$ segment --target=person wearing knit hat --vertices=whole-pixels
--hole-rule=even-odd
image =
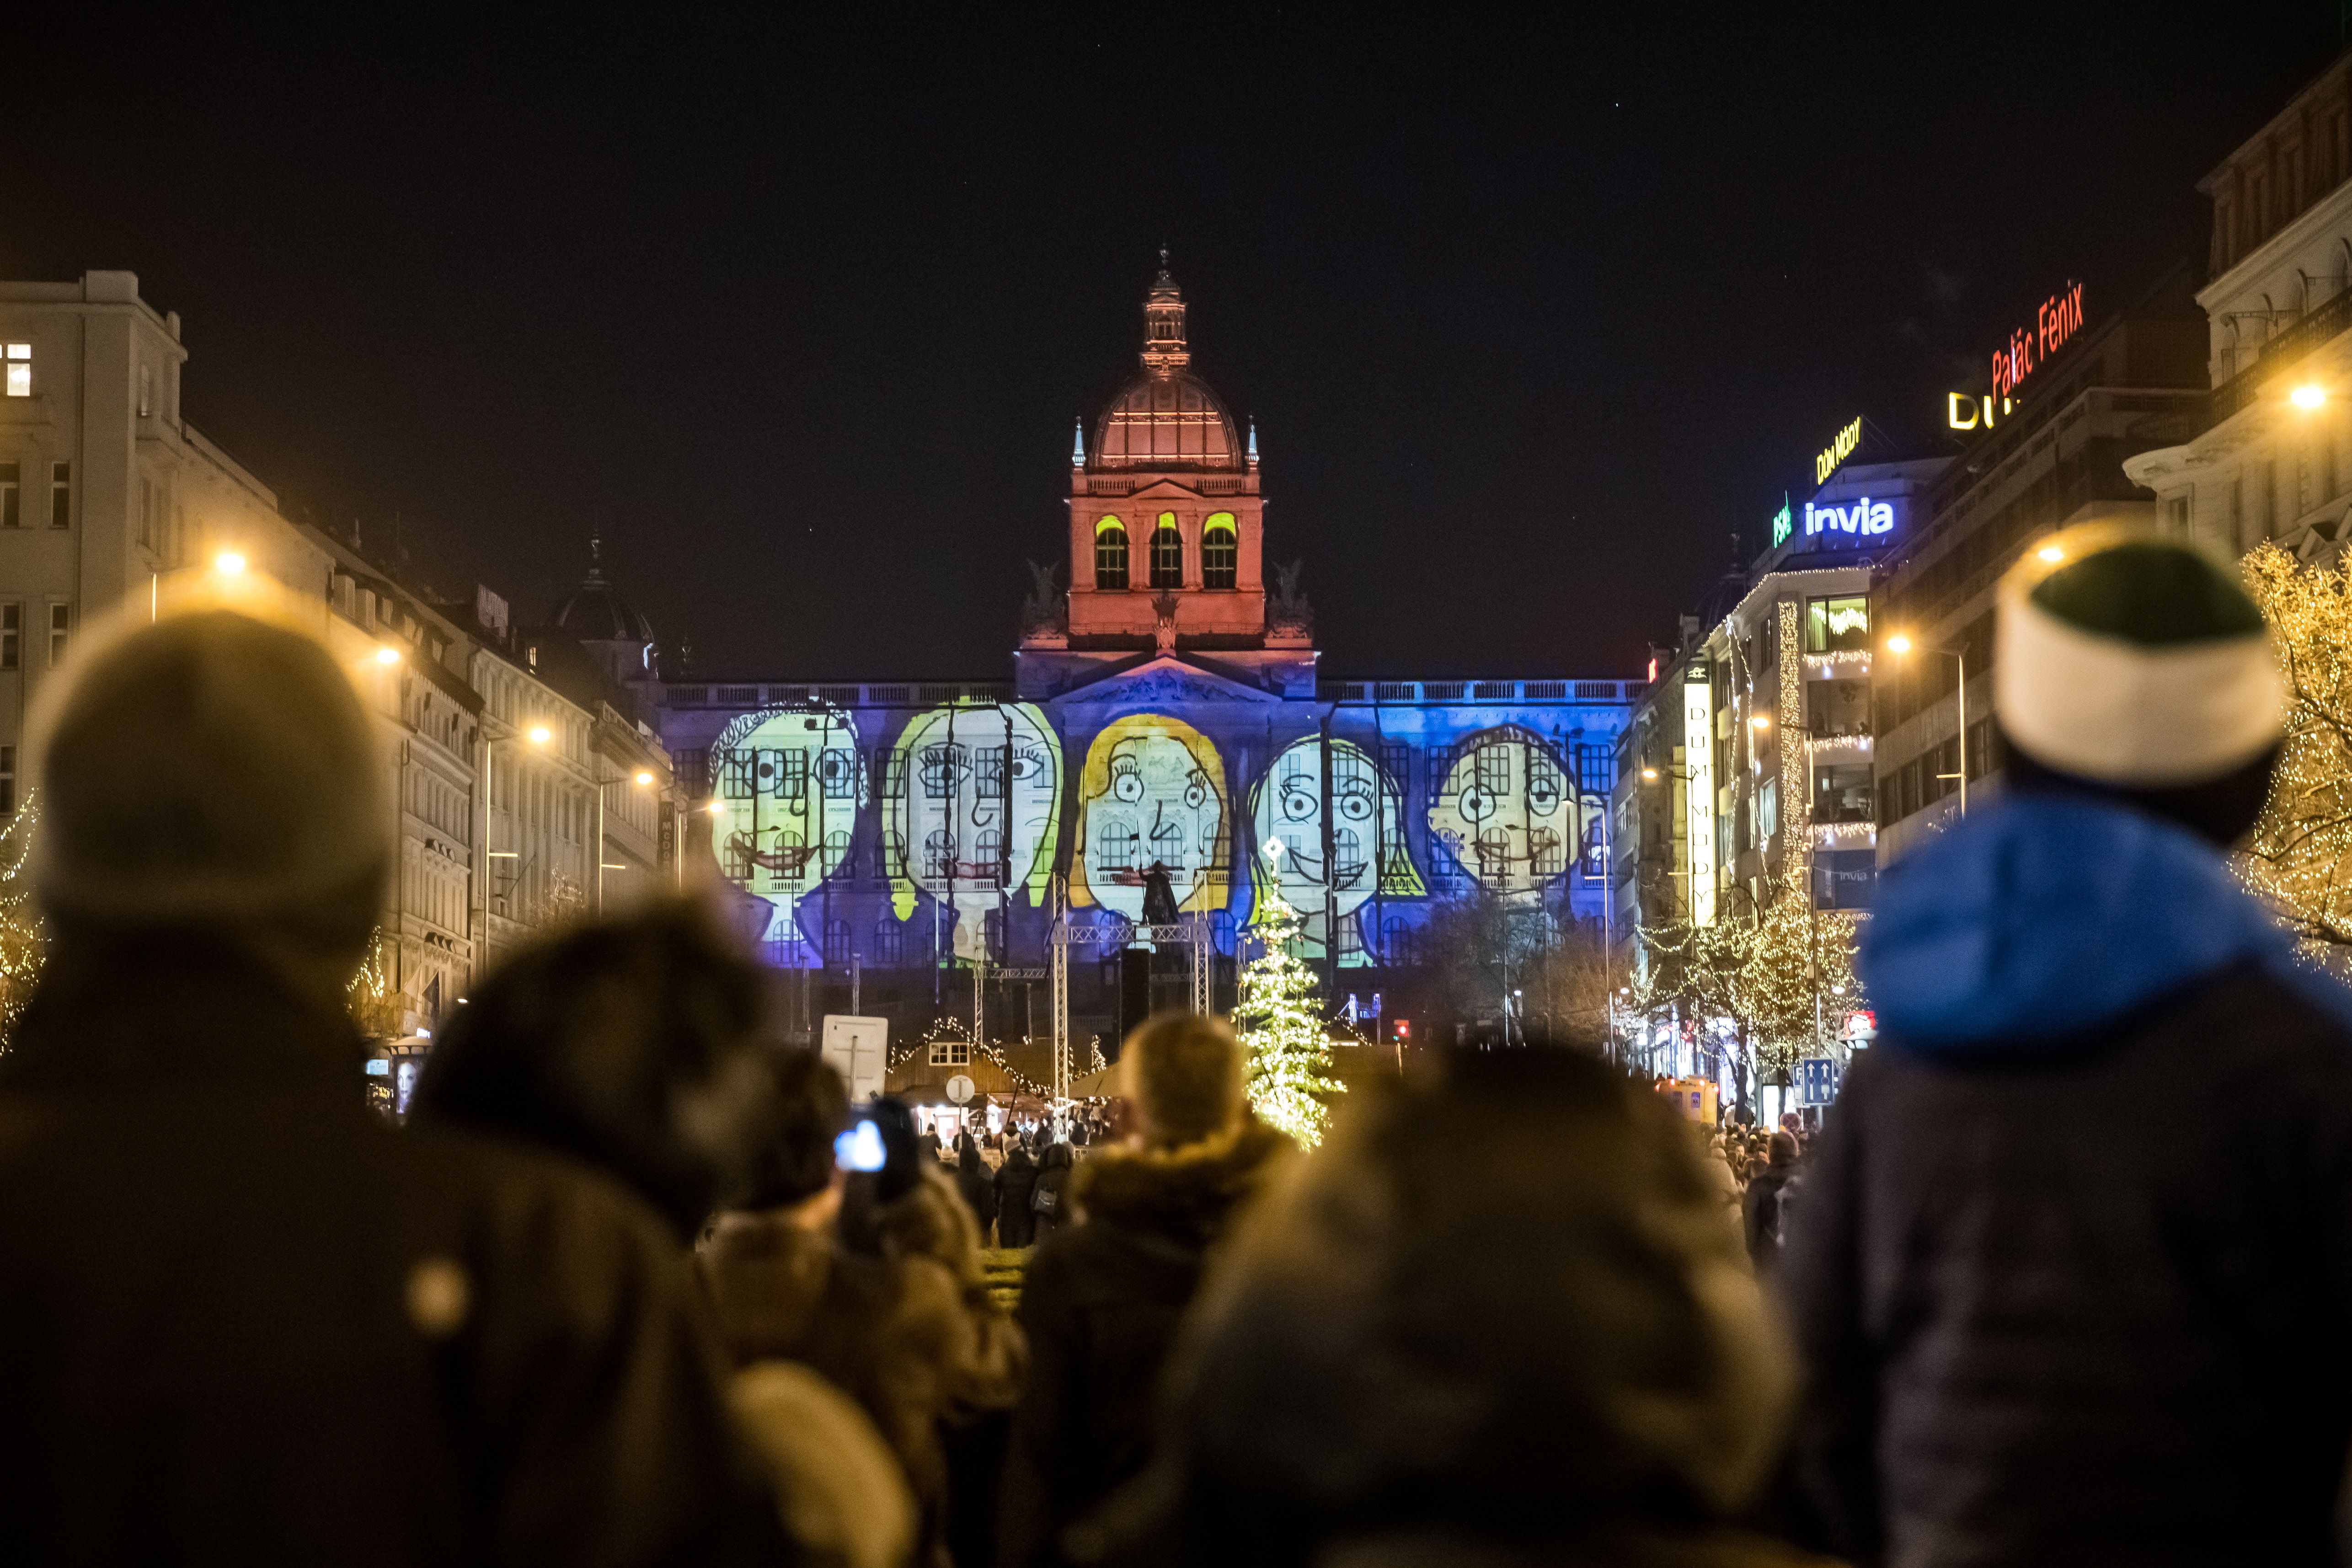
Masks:
[[[45,970],[0,1061],[0,1504],[11,1561],[606,1562],[786,1560],[777,1510],[739,1447],[715,1358],[669,1236],[643,1206],[574,1165],[458,1131],[391,1127],[369,1109],[345,989],[367,949],[390,865],[390,805],[373,721],[343,665],[296,612],[250,591],[89,634],[48,689],[32,731],[41,815],[32,873],[50,936]]]
[[[2341,1343],[2352,1288],[2339,1248],[2352,1237],[2352,992],[2297,963],[2286,936],[2231,873],[2224,853],[2259,817],[2280,752],[2287,695],[2271,636],[2232,568],[2179,541],[2100,526],[2043,540],[1998,585],[1992,682],[2005,758],[2001,795],[1889,867],[1856,963],[1877,1016],[1877,1043],[1852,1065],[1788,1224],[1780,1279],[1806,1363],[1796,1463],[1828,1545],[1858,1563],[2326,1562],[2352,1423],[2352,1359]]]
[[[1116,1093],[1126,1102],[1131,1135],[1125,1146],[1091,1151],[1065,1190],[1075,1214],[1035,1248],[1024,1277],[1019,1316],[1032,1350],[1030,1379],[1013,1419],[1001,1497],[997,1561],[1001,1568],[1052,1568],[1066,1562],[1066,1532],[1141,1469],[1150,1448],[1156,1381],[1210,1251],[1291,1146],[1286,1138],[1255,1121],[1244,1100],[1244,1051],[1224,1020],[1172,1011],[1154,1016],[1128,1036],[1115,1065]]]

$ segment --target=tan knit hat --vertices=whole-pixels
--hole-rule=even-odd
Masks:
[[[32,769],[45,813],[34,849],[37,895],[49,910],[106,926],[276,921],[373,907],[389,865],[390,821],[380,753],[352,681],[319,639],[259,605],[228,606],[216,602],[171,612],[159,621],[94,637],[46,694],[33,723]]]

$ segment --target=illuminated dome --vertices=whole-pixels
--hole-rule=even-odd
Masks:
[[[649,644],[656,640],[648,621],[606,581],[601,568],[601,540],[592,537],[590,568],[581,586],[561,602],[554,613],[554,625],[579,641]]]
[[[1164,249],[1161,268],[1146,302],[1146,340],[1141,356],[1143,373],[1113,400],[1097,423],[1087,468],[1199,468],[1241,470],[1247,466],[1234,420],[1215,394],[1189,369],[1184,303],[1167,269]]]

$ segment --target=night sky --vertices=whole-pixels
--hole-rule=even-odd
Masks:
[[[702,675],[1000,675],[1031,559],[1061,562],[1071,427],[1133,374],[1143,294],[1163,241],[1191,305],[1194,365],[1260,433],[1271,561],[1303,557],[1328,672],[1411,675],[1626,674],[1725,566],[1730,534],[1808,489],[1811,453],[1865,412],[1900,456],[1936,451],[1943,391],[1982,383],[1990,348],[2068,279],[2084,279],[2092,327],[2205,242],[2198,180],[2335,55],[2336,5],[2236,3],[2202,11],[2147,5],[1425,9],[1394,25],[1294,8],[1161,6],[954,25],[908,16],[859,33],[712,26],[695,6],[433,32],[413,20],[296,34],[137,19],[81,37],[33,38],[12,21],[0,142],[0,276],[53,280],[122,268],[185,323],[184,414],[310,518],[404,544],[415,570],[456,594],[478,578],[538,616],[579,575],[594,527],[621,584]]]

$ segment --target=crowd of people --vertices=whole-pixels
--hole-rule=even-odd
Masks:
[[[1112,1104],[1069,1139],[1039,1123],[941,1142],[887,1098],[855,1106],[821,1058],[778,1042],[761,971],[703,903],[683,897],[573,927],[509,956],[457,1009],[397,1129],[366,1109],[346,994],[374,921],[391,846],[370,723],[341,669],[299,626],[246,606],[191,608],[92,642],[42,720],[37,889],[52,932],[47,972],[0,1064],[0,1558],[22,1563],[810,1563],[840,1568],[1084,1568],[1217,1562],[1295,1568],[2331,1562],[2352,1426],[2351,1274],[2352,998],[2294,964],[2215,853],[2250,822],[2279,744],[2278,674],[2235,584],[2183,547],[2060,537],[2058,571],[2004,588],[2002,636],[2042,637],[2063,680],[2020,657],[1999,666],[2015,799],[1928,847],[1891,879],[1864,960],[1882,1029],[1822,1129],[1723,1130],[1706,1143],[1645,1085],[1577,1050],[1430,1051],[1348,1096],[1322,1147],[1304,1155],[1248,1111],[1242,1049],[1218,1019],[1163,1015],[1122,1042]],[[1026,1256],[1017,1311],[998,1307],[982,1252],[989,1240]]]

